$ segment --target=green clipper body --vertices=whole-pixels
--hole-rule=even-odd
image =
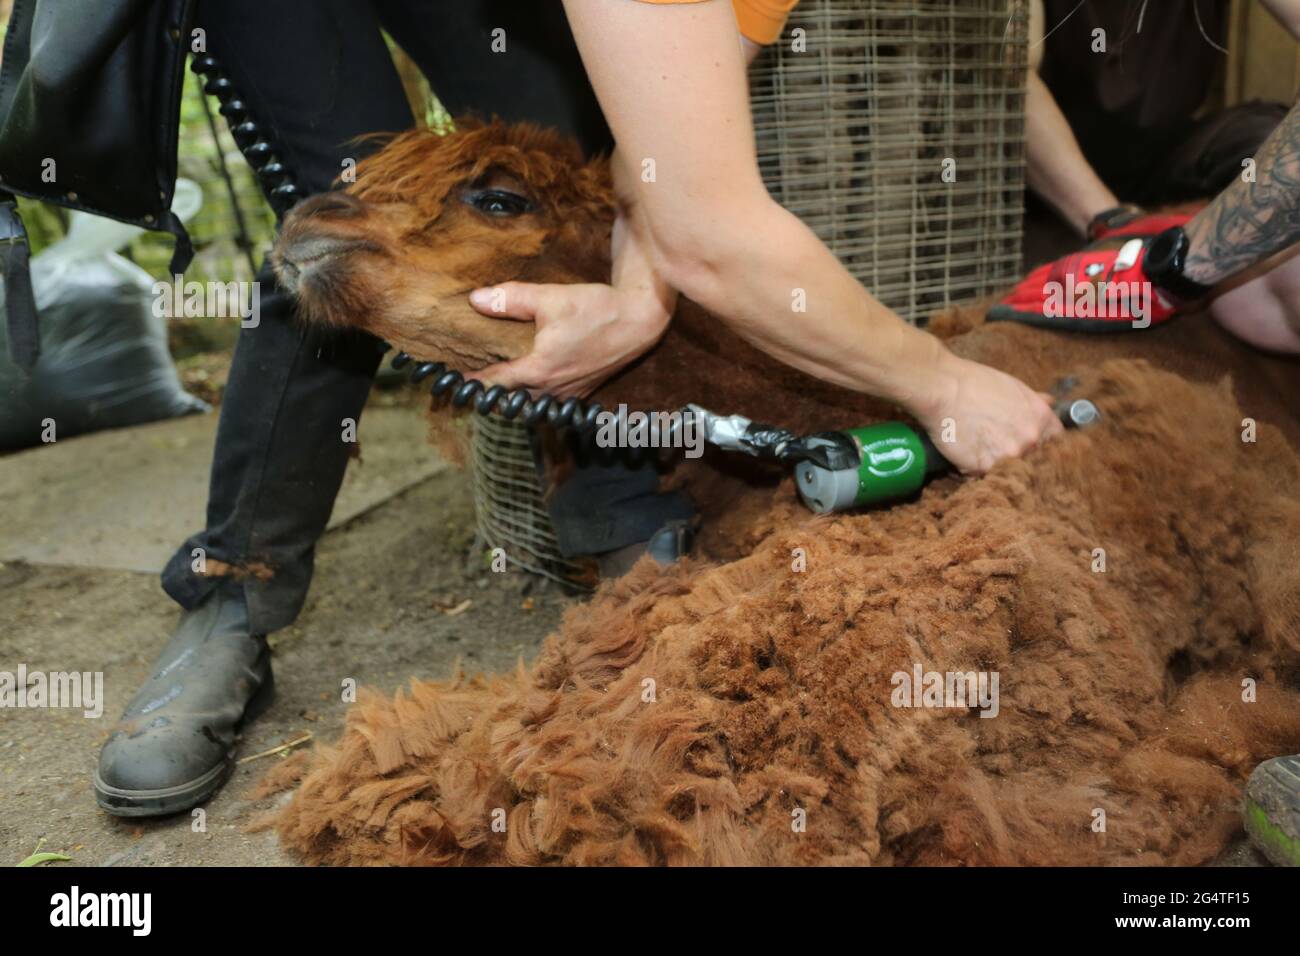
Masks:
[[[797,489],[804,503],[813,511],[825,514],[909,497],[921,488],[929,475],[948,469],[948,464],[935,450],[929,440],[901,422],[886,422],[873,425],[847,429],[824,437],[826,443],[851,442],[858,458],[856,467],[830,470],[808,461],[800,462],[795,471]]]
[[[809,436],[804,445],[826,452],[824,460],[833,462],[836,467],[825,467],[808,460],[799,461],[795,469],[796,488],[805,505],[816,513],[832,513],[910,497],[921,488],[929,477],[951,471],[953,467],[927,436],[900,422],[888,422]],[[1087,427],[1099,420],[1100,414],[1094,404],[1086,398],[1060,402],[1055,408],[1057,416],[1067,428]]]

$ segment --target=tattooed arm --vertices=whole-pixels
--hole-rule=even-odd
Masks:
[[[1300,104],[1296,104],[1265,142],[1256,156],[1254,182],[1238,178],[1185,226],[1190,243],[1184,274],[1205,285],[1212,285],[1247,268],[1300,241]]]

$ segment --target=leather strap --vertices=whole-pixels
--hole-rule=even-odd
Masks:
[[[8,192],[0,192],[0,253],[3,257],[4,298],[9,352],[12,361],[25,372],[30,372],[35,365],[40,352],[39,327],[29,268],[29,245],[24,225],[18,212],[16,199]]]
[[[169,209],[159,227],[175,236],[175,243],[169,267],[169,274],[173,276],[183,274],[191,263],[194,257],[194,250],[192,240],[180,219]]]
[[[1125,204],[1098,213],[1089,223],[1087,229],[1087,237],[1090,242],[1095,241],[1110,231],[1130,223],[1145,214],[1142,208],[1132,204]]]

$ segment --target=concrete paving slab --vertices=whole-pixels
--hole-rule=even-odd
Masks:
[[[4,504],[0,526],[0,560],[46,564],[158,573],[177,546],[203,525],[217,414],[210,414],[74,437],[0,458],[0,501]],[[329,525],[335,528],[448,467],[426,441],[425,415],[416,407],[370,408],[361,420],[358,435],[363,458],[350,464]]]

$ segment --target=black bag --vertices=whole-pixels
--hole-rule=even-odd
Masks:
[[[114,234],[91,229],[79,236],[76,213],[68,237],[32,259],[33,287],[39,307],[42,349],[29,375],[0,355],[0,452],[41,444],[48,419],[57,423],[57,439],[108,428],[120,428],[208,410],[208,405],[183,391],[168,349],[165,319],[154,312],[154,282],[147,272],[112,252],[106,244]],[[0,326],[0,342],[6,337]]]
[[[193,256],[191,243],[181,223],[170,210],[176,180],[179,107],[194,0],[15,0],[0,66],[0,250],[4,260],[5,297],[10,355],[21,368],[31,369],[40,350],[29,277],[27,237],[12,193],[174,234],[177,242],[170,271],[181,274]]]

